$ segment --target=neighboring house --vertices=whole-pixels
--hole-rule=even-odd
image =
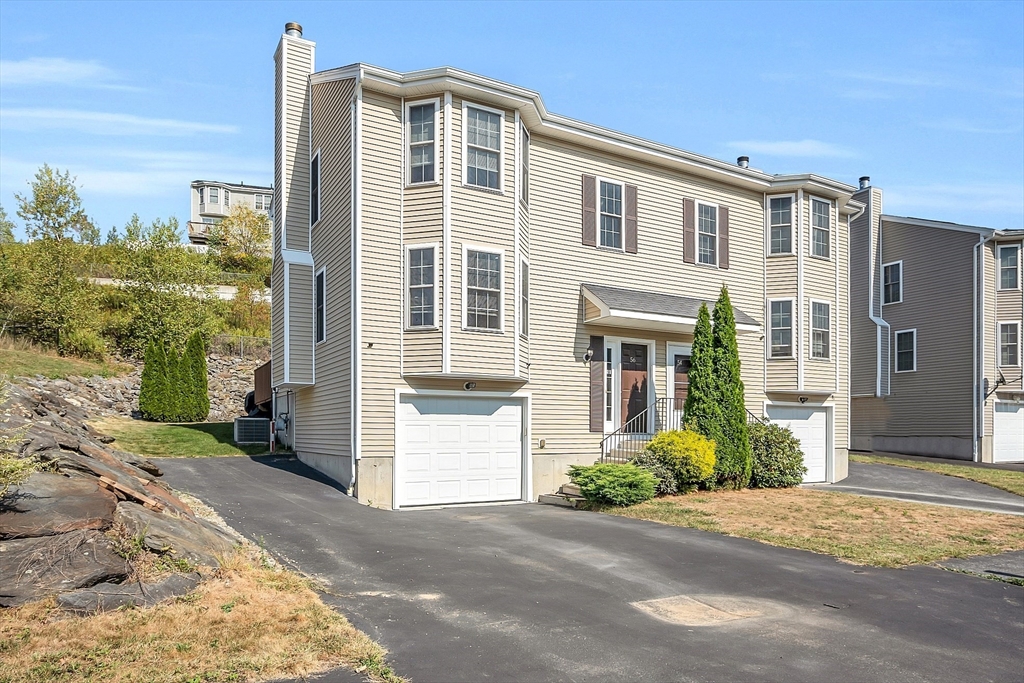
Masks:
[[[191,182],[191,200],[190,219],[187,225],[189,241],[194,245],[207,245],[210,228],[229,215],[233,206],[244,205],[273,218],[273,188],[269,187],[201,180]]]
[[[686,392],[692,334],[700,302],[713,303],[725,283],[735,307],[747,406],[752,414],[791,426],[803,442],[809,481],[836,481],[848,473],[848,234],[850,218],[865,207],[852,199],[856,187],[811,174],[777,175],[727,163],[550,113],[537,93],[453,68],[401,73],[363,64],[315,72],[314,45],[291,23],[276,52],[275,204],[272,327],[275,404],[283,436],[303,461],[350,487],[361,501],[382,507],[534,499],[564,483],[567,466],[617,456],[607,444],[648,440],[651,432],[677,423]]]
[[[1024,248],[1024,230],[1001,230],[883,214],[881,191],[864,178],[856,199],[868,205],[868,210],[853,221],[850,238],[851,260],[851,447],[856,450],[872,450],[992,462],[1024,461],[1024,390],[1021,361],[1024,320],[1021,259]]]

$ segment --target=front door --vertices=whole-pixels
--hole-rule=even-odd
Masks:
[[[620,384],[622,424],[625,432],[642,433],[647,432],[648,382],[648,346],[640,344],[622,343],[621,347]]]

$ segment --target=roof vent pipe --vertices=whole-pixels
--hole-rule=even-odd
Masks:
[[[870,176],[863,176],[859,178],[859,189],[863,190],[870,186]]]
[[[302,38],[302,26],[295,22],[289,22],[285,24],[285,34],[292,37],[298,38]]]
[[[737,158],[737,165],[742,168],[748,168],[749,164],[749,156],[741,156]]]

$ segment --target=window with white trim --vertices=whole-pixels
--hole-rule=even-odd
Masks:
[[[717,207],[712,205],[697,203],[697,243],[698,262],[702,264],[717,265],[717,242],[718,238],[717,213]]]
[[[261,194],[254,194],[254,208],[257,210],[263,210],[263,198]]]
[[[769,253],[774,254],[785,254],[792,253],[792,197],[774,197],[769,199],[770,205],[769,219],[770,227],[770,238]]]
[[[1014,323],[1000,323],[999,328],[999,351],[1000,349],[999,362],[1000,366],[1018,366],[1021,364],[1020,357],[1020,323],[1012,322]]]
[[[916,371],[916,329],[912,330],[897,331],[895,334],[895,371],[898,373]]]
[[[410,247],[408,251],[408,296],[409,303],[408,326],[413,328],[420,327],[435,327],[435,290],[436,286],[435,271],[435,249],[432,245],[428,247]]]
[[[326,314],[325,310],[326,302],[326,293],[325,270],[321,269],[315,275],[314,290],[315,288],[315,343],[319,343],[325,341],[326,331]]]
[[[438,107],[434,102],[410,105],[408,111],[409,128],[408,132],[409,144],[409,184],[432,182],[436,181],[436,118]]]
[[[198,188],[198,191],[199,203],[202,204],[204,203],[204,188]]]
[[[521,130],[521,139],[520,162],[521,167],[520,190],[520,195],[521,201],[525,204],[529,205],[529,167],[530,135],[524,125]]]
[[[501,254],[487,251],[468,249],[466,253],[466,291],[465,295],[466,319],[466,327],[470,329],[487,330],[501,330]]]
[[[811,203],[812,231],[811,239],[812,245],[812,255],[817,257],[830,258],[830,237],[831,215],[831,203],[812,198]]]
[[[230,191],[226,189],[224,191],[224,204],[225,208],[231,207],[230,206]]]
[[[316,225],[320,217],[320,155],[318,150],[310,162],[310,226]]]
[[[525,260],[521,263],[520,284],[520,334],[526,338],[529,333],[529,265]]]
[[[1020,281],[1019,273],[1020,257],[1020,249],[1018,245],[999,246],[999,289],[1018,289]]]
[[[818,359],[830,359],[830,304],[819,302],[811,302],[811,357]]]
[[[622,217],[623,209],[622,202],[623,186],[617,183],[601,181],[599,205],[600,215],[600,246],[618,249],[622,249]]]
[[[496,190],[500,189],[500,183],[501,115],[493,112],[467,105],[465,130],[466,136],[466,185]]]
[[[895,262],[883,265],[883,304],[889,304],[898,303],[902,302],[902,261]]]
[[[209,202],[212,204],[219,204],[219,189],[215,187],[209,187]]]
[[[792,342],[793,336],[793,301],[788,300],[776,300],[770,302],[770,321],[771,325],[770,358],[788,358],[793,356],[793,346]]]

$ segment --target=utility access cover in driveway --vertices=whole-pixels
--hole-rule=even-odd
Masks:
[[[634,607],[664,622],[688,626],[715,626],[738,620],[760,617],[773,611],[767,602],[731,596],[711,595],[690,596],[681,595],[664,598],[630,603]]]
[[[279,558],[328,583],[327,601],[388,650],[388,659],[398,673],[417,683],[436,681],[723,681],[752,680],[809,681],[1021,681],[1021,644],[1024,640],[1024,589],[930,567],[894,570],[857,567],[829,557],[706,532],[593,513],[531,504],[393,512],[366,508],[296,461],[236,457],[158,461],[169,484],[200,496],[248,538],[261,539]],[[731,618],[716,625],[686,625],[655,616],[652,611],[686,620]]]

